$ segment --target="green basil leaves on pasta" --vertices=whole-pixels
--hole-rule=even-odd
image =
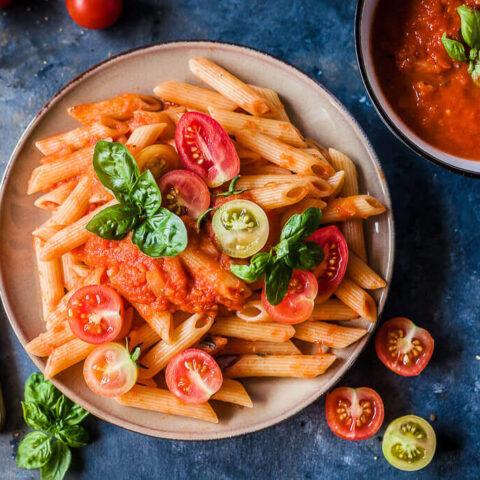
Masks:
[[[109,190],[120,203],[106,208],[92,218],[86,227],[89,231],[102,238],[109,240],[122,240],[132,231],[132,242],[145,254],[152,257],[176,256],[186,248],[188,241],[188,234],[182,220],[176,215],[161,206],[162,198],[161,193],[153,176],[149,170],[141,174],[135,160],[126,147],[119,143],[100,140],[95,147],[93,165],[98,178],[105,188]]]

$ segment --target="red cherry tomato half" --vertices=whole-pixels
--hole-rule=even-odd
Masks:
[[[125,347],[117,343],[108,343],[95,348],[88,356],[85,361],[83,371],[85,380],[89,388],[98,395],[106,397],[115,397],[123,394],[129,391],[135,384],[137,380],[138,371],[136,363],[132,359],[130,354]]]
[[[7,6],[11,4],[13,0],[0,0],[0,9],[6,8]]]
[[[383,324],[376,335],[375,344],[375,348],[378,356],[382,363],[394,372],[403,376],[415,376],[421,373],[428,363],[432,355],[434,347],[434,341],[430,334],[427,330],[416,326],[411,320],[402,317],[398,317],[389,320]]]
[[[196,112],[187,112],[180,119],[176,128],[175,139],[177,150],[185,167],[201,176],[209,187],[217,187],[238,175],[240,168],[240,160],[232,141],[221,125],[214,119],[204,114]]]
[[[163,205],[168,209],[178,215],[183,215],[187,214],[196,219],[210,206],[210,193],[207,186],[200,176],[191,171],[185,170],[173,170],[162,176],[159,182],[159,187],[161,191]]]
[[[123,4],[123,0],[66,0],[66,7],[73,20],[79,25],[85,28],[97,30],[107,28],[116,22],[122,12]]]
[[[327,394],[326,401],[326,416],[327,422],[331,430],[338,436],[344,439],[353,440],[361,440],[369,438],[377,432],[383,423],[384,417],[384,406],[381,398],[375,390],[366,387],[356,388],[340,387]]]
[[[311,272],[298,270],[294,270],[286,296],[278,305],[274,306],[269,303],[266,296],[265,286],[262,291],[262,304],[267,313],[276,321],[289,324],[295,324],[300,323],[306,320],[311,316],[314,306],[314,301],[317,295],[318,287],[317,281],[315,277]]]
[[[219,366],[212,356],[200,349],[192,348],[184,351],[172,358],[167,367],[165,376],[167,385],[171,392],[184,403],[189,404],[200,404],[205,402],[222,387],[223,377]]]
[[[75,336],[88,343],[95,344],[100,344],[109,342],[117,339],[122,332],[124,321],[124,307],[122,299],[118,293],[112,288],[104,285],[91,285],[80,288],[73,294],[68,303],[67,308],[69,325]]]
[[[348,262],[348,249],[346,241],[339,229],[335,226],[327,226],[319,229],[310,236],[307,240],[316,242],[324,249],[325,257],[321,264],[313,272],[318,280],[318,296],[316,302],[321,304],[325,301],[332,295],[344,278]]]

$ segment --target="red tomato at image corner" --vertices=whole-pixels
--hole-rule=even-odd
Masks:
[[[12,0],[0,0],[0,9],[6,8],[8,6],[14,1]]]
[[[123,6],[123,0],[66,0],[65,2],[67,10],[74,21],[79,25],[87,29],[97,30],[107,28],[116,22],[122,12]]]

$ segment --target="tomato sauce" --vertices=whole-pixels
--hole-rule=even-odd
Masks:
[[[454,61],[446,52],[440,39],[445,31],[448,38],[462,41],[460,30],[460,18],[456,10],[458,6],[463,5],[480,8],[480,0],[381,0],[377,8],[372,29],[372,52],[376,73],[382,89],[391,106],[408,126],[425,141],[446,152],[468,159],[480,160],[480,150],[478,146],[480,135],[480,88],[475,85],[468,72],[468,64]]]

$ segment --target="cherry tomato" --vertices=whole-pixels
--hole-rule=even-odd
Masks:
[[[382,363],[397,374],[404,376],[415,376],[421,373],[428,363],[432,355],[434,347],[434,341],[430,334],[427,330],[416,326],[411,320],[402,317],[398,317],[389,320],[383,324],[376,335],[375,344],[375,348],[378,356]]]
[[[311,316],[314,306],[314,301],[317,295],[318,286],[316,278],[311,272],[298,270],[294,270],[286,296],[278,305],[274,306],[269,303],[266,296],[265,287],[263,288],[261,297],[263,306],[267,313],[275,320],[282,323],[293,324],[301,323],[306,320]]]
[[[327,394],[326,401],[326,416],[327,422],[330,428],[335,434],[341,438],[349,440],[361,440],[369,438],[377,432],[383,423],[384,417],[384,406],[381,398],[375,390],[365,387],[358,388],[340,387]]]
[[[178,215],[183,215],[187,214],[196,219],[210,206],[210,193],[207,186],[200,176],[191,171],[185,170],[173,170],[162,176],[159,182],[159,187],[161,191],[163,205],[172,212]]]
[[[430,424],[422,418],[414,415],[407,415],[399,418],[392,421],[387,428],[383,437],[382,450],[387,461],[393,466],[398,469],[406,471],[414,471],[422,469],[430,463],[433,458],[436,448],[436,436],[434,431]]]
[[[201,176],[209,187],[217,187],[238,175],[240,168],[240,161],[236,150],[232,141],[221,125],[214,119],[202,113],[194,112],[188,112],[181,116],[176,129],[175,140],[177,150],[185,167]]]
[[[98,395],[106,397],[114,397],[119,396],[129,391],[136,384],[138,372],[137,366],[130,353],[125,347],[117,343],[108,343],[95,348],[88,356],[85,361],[83,370],[84,378],[89,388]]]
[[[184,403],[189,404],[200,404],[205,402],[214,394],[219,390],[223,382],[223,377],[219,366],[212,356],[200,349],[193,348],[185,350],[171,359],[167,367],[165,376],[167,385],[170,391]]]
[[[66,7],[73,20],[79,25],[85,28],[97,30],[107,28],[117,21],[122,11],[123,5],[123,0],[66,0]]]
[[[348,262],[348,249],[346,241],[339,229],[335,226],[327,226],[319,229],[310,236],[306,241],[313,241],[319,244],[324,250],[325,257],[321,264],[317,266],[314,272],[318,282],[318,292],[317,303],[322,303],[328,299],[335,291],[344,278]]]
[[[263,248],[268,238],[269,230],[269,222],[266,214],[261,207],[249,200],[237,199],[224,203],[215,213],[212,220],[212,225],[216,238],[220,244],[223,251],[231,257],[240,258],[245,258],[253,255]]]
[[[167,172],[181,168],[182,166],[180,159],[175,149],[171,145],[163,144],[153,144],[155,145],[150,145],[142,149],[135,158],[142,174],[145,170],[149,170],[157,181]]]
[[[100,344],[109,342],[115,340],[122,333],[124,322],[124,307],[122,299],[118,293],[112,288],[104,285],[89,285],[79,289],[73,294],[68,303],[67,307],[69,324],[71,329],[75,336],[88,343],[95,344]]]
[[[0,9],[6,8],[7,6],[11,4],[13,0],[0,0]]]

